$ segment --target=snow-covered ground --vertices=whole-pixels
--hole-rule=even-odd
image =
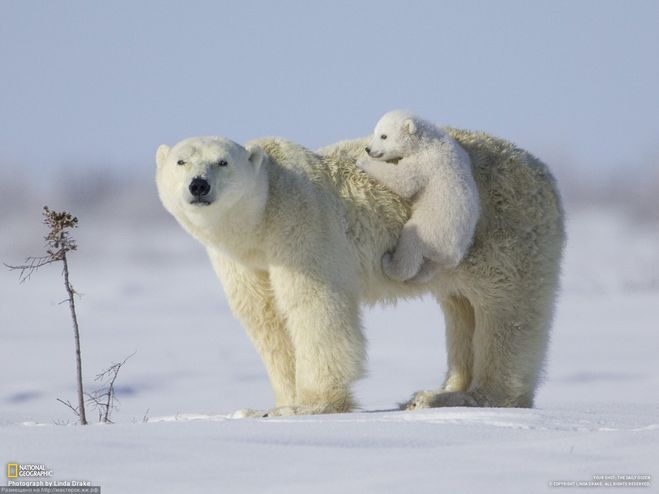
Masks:
[[[71,259],[72,281],[82,295],[79,304],[86,389],[94,389],[94,375],[136,350],[117,378],[121,408],[114,413],[115,425],[75,426],[70,412],[55,399],[75,400],[72,332],[66,306],[57,305],[65,296],[58,267],[47,267],[19,286],[16,274],[0,270],[0,463],[46,464],[59,480],[88,480],[108,493],[169,492],[389,492],[547,492],[551,481],[591,481],[595,475],[652,475],[652,491],[659,485],[659,233],[656,224],[640,223],[614,211],[584,210],[570,214],[562,293],[555,321],[545,383],[538,393],[536,409],[437,409],[411,413],[396,411],[396,404],[416,390],[438,386],[444,374],[445,356],[441,310],[430,300],[420,300],[365,312],[365,326],[370,343],[369,376],[356,385],[364,411],[344,415],[262,419],[231,419],[229,413],[240,408],[266,408],[272,405],[271,391],[259,359],[229,309],[202,249],[162,212],[149,222],[120,208],[110,213],[80,214],[79,251]],[[42,232],[26,225],[39,225],[39,209],[18,216],[0,213],[0,261],[19,264],[26,255],[40,254]],[[638,491],[621,487],[613,492]]]

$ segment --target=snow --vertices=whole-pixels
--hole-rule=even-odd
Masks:
[[[121,408],[112,415],[116,424],[81,427],[56,398],[75,400],[73,346],[67,308],[58,304],[65,296],[58,268],[46,268],[19,286],[16,274],[0,270],[0,335],[2,339],[0,399],[0,462],[37,463],[52,467],[56,479],[88,480],[108,492],[328,492],[544,492],[552,481],[590,481],[594,475],[651,474],[653,488],[657,485],[659,446],[659,361],[656,357],[659,338],[659,228],[613,211],[583,210],[570,212],[562,291],[556,315],[545,383],[539,391],[535,409],[440,409],[401,413],[395,405],[417,390],[438,386],[446,369],[441,309],[428,298],[366,311],[364,321],[369,342],[369,375],[355,386],[363,410],[352,414],[262,419],[234,419],[230,413],[241,408],[268,408],[273,397],[262,364],[231,313],[202,249],[162,212],[147,221],[120,213],[111,216],[101,211],[80,214],[79,251],[70,259],[72,281],[82,295],[78,304],[86,389],[94,389],[94,375],[137,350],[121,371],[117,381]],[[41,250],[40,232],[26,224],[39,225],[38,209],[16,218],[0,216],[1,231],[0,261],[14,264]],[[639,492],[618,487],[614,492]]]

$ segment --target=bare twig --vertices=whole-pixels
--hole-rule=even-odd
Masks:
[[[101,422],[102,420],[102,407],[103,403],[101,402],[100,398],[95,395],[94,393],[90,394],[91,393],[84,393],[87,398],[87,403],[92,405],[95,406],[99,416],[98,417],[98,421]]]
[[[117,407],[115,403],[117,399],[114,386],[120,370],[129,359],[134,356],[136,352],[134,352],[125,358],[122,362],[114,363],[108,368],[100,373],[95,377],[95,381],[99,382],[108,381],[107,387],[100,388],[91,394],[87,394],[88,400],[97,410],[99,414],[99,422],[112,423],[111,414]]]
[[[5,267],[11,270],[19,270],[19,280],[21,284],[28,280],[35,271],[46,265],[59,261],[61,259],[55,259],[48,256],[42,256],[40,257],[28,257],[23,265],[14,266],[3,263]]]
[[[71,409],[76,416],[80,417],[79,409],[71,404],[69,400],[65,401],[59,398],[57,398],[57,402],[58,401],[64,405]]]

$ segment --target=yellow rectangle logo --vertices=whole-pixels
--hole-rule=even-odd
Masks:
[[[7,477],[10,478],[17,478],[18,476],[18,464],[7,464]]]

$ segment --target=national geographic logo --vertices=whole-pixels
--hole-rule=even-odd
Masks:
[[[90,481],[84,480],[57,480],[53,479],[53,470],[44,464],[30,464],[6,463],[7,485],[0,485],[0,494],[101,494],[101,486],[92,486]]]
[[[49,478],[53,476],[53,471],[44,464],[29,464],[7,463],[7,479],[28,478]]]

